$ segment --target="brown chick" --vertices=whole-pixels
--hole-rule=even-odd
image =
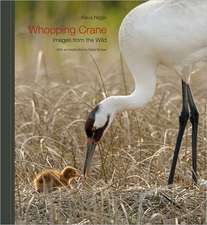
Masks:
[[[34,186],[36,191],[41,193],[44,192],[50,192],[58,188],[59,187],[67,186],[68,187],[71,189],[73,188],[70,183],[70,181],[79,176],[80,176],[80,174],[76,168],[69,166],[67,166],[61,171],[54,169],[48,169],[43,171],[38,174],[34,180]]]
[[[80,177],[80,174],[78,170],[73,167],[69,166],[66,166],[61,172],[60,178],[61,182],[65,183],[70,189],[73,189],[72,182],[74,180],[79,177]]]

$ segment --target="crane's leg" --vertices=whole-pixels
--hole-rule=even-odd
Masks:
[[[190,111],[190,119],[192,126],[192,177],[194,182],[197,183],[197,133],[198,129],[199,113],[195,104],[190,87],[191,86],[187,85],[188,103],[189,103]]]
[[[182,109],[181,113],[179,117],[179,129],[176,144],[174,152],[173,160],[172,163],[170,173],[168,180],[168,185],[171,185],[173,182],[175,171],[176,166],[179,152],[183,136],[186,126],[187,122],[189,118],[188,100],[187,88],[187,84],[182,80]]]

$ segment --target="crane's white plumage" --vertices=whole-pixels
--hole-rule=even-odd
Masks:
[[[192,176],[195,183],[197,182],[197,134],[199,113],[194,102],[188,81],[189,75],[198,70],[203,61],[207,64],[207,0],[151,0],[137,7],[130,11],[121,24],[119,32],[119,43],[121,52],[128,67],[135,80],[135,89],[130,95],[124,96],[112,96],[107,98],[100,102],[96,108],[90,114],[85,125],[85,130],[88,138],[87,151],[84,169],[84,174],[86,174],[92,158],[97,143],[109,127],[116,113],[126,109],[136,108],[142,106],[148,102],[154,94],[156,85],[156,73],[157,67],[161,64],[166,66],[175,71],[182,79],[182,97],[183,103],[179,121],[179,129],[172,164],[168,181],[169,185],[173,183],[174,174],[178,156],[185,128],[189,117],[192,124]]]
[[[103,126],[107,119],[107,115],[113,115],[117,112],[131,108],[136,108],[142,106],[148,102],[154,94],[156,83],[156,70],[158,65],[162,64],[176,71],[185,79],[186,73],[191,74],[194,64],[207,58],[207,0],[152,0],[138,6],[129,12],[122,22],[119,32],[119,43],[121,52],[129,69],[135,80],[135,90],[131,95],[125,96],[112,96],[103,100],[99,105],[100,107],[99,111],[96,113],[94,127],[98,128]]]
[[[207,45],[207,1],[203,0],[152,0],[133,9],[124,19],[120,27],[119,38],[120,48],[123,55],[130,68],[133,67],[132,61],[138,61],[142,59],[148,61],[147,58],[150,58],[157,63],[162,63],[170,67],[181,64],[184,60],[197,52],[199,52],[206,55],[206,52],[201,52]],[[137,66],[135,72],[132,68],[132,74],[136,74],[139,70]]]

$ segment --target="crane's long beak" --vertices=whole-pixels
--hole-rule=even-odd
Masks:
[[[86,177],[91,163],[94,152],[95,152],[96,144],[95,140],[92,138],[88,138],[87,143],[87,149],[85,161],[84,168],[84,176]]]

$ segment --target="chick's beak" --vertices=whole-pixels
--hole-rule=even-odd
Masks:
[[[96,146],[97,145],[95,140],[92,138],[88,138],[87,141],[87,149],[85,161],[84,168],[84,176],[86,177],[91,163],[92,159]]]

